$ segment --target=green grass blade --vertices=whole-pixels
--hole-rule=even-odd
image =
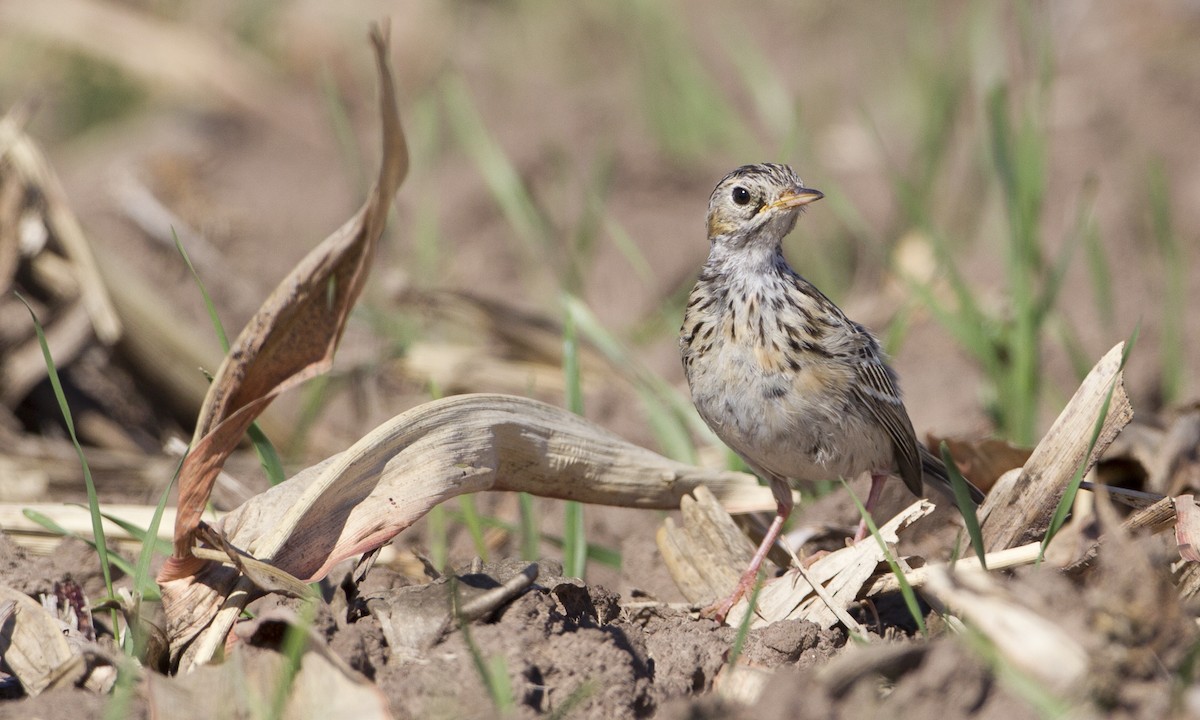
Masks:
[[[573,306],[564,299],[563,358],[563,365],[565,384],[565,397],[567,409],[576,414],[582,415],[584,410],[580,361],[579,356],[579,334],[575,315],[573,311]]]
[[[997,348],[989,331],[993,323],[983,315],[966,282],[962,279],[956,266],[952,263],[943,262],[942,267],[957,298],[953,306],[942,302],[930,288],[910,277],[905,278],[908,287],[922,304],[932,313],[934,317],[955,339],[963,348],[979,362],[988,378],[996,383],[1004,370],[998,360]]]
[[[986,570],[986,555],[982,537],[981,527],[978,518],[975,504],[972,500],[967,481],[963,476],[948,448],[946,441],[941,441],[939,451],[951,483],[956,503],[966,525],[973,546],[982,568]]]
[[[488,561],[488,551],[484,535],[483,526],[475,502],[474,494],[460,496],[459,501],[463,520],[472,539],[476,553],[484,562]]]
[[[498,712],[502,716],[514,714],[516,706],[512,685],[508,673],[506,660],[503,656],[497,655],[490,658],[486,665],[489,689]]]
[[[549,229],[544,217],[533,200],[528,189],[505,152],[488,131],[472,99],[466,81],[458,76],[449,76],[442,86],[442,96],[447,110],[446,115],[455,138],[476,164],[501,212],[525,247],[529,258],[545,257],[550,248]]]
[[[720,45],[725,55],[737,70],[739,80],[751,99],[752,106],[768,132],[773,142],[759,142],[758,153],[788,157],[789,146],[795,142],[798,131],[797,124],[798,113],[796,100],[780,72],[761,49],[761,44],[753,37],[740,19],[733,15],[729,20],[721,37]]]
[[[1112,288],[1114,284],[1110,263],[1100,238],[1099,230],[1093,218],[1091,223],[1084,229],[1083,240],[1089,273],[1097,310],[1104,328],[1112,329],[1115,319],[1115,302]]]
[[[1093,358],[1083,346],[1077,331],[1073,325],[1061,318],[1056,318],[1054,328],[1059,341],[1066,353],[1073,372],[1078,381],[1082,381],[1091,370],[1093,363]]]
[[[656,403],[666,407],[686,424],[685,432],[690,431],[714,444],[720,442],[695,411],[690,400],[651,370],[604,327],[586,305],[578,298],[568,295],[564,301],[580,335],[591,343],[616,367],[625,369],[632,378],[635,385]]]
[[[639,89],[640,106],[663,154],[685,161],[708,156],[738,144],[744,151],[758,152],[756,137],[740,120],[738,108],[725,97],[708,71],[695,43],[687,34],[687,24],[674,3],[662,3],[655,0],[626,0],[612,4],[623,34],[630,42]]]
[[[581,292],[593,262],[596,240],[600,235],[606,222],[606,200],[611,189],[615,166],[613,153],[601,151],[593,162],[594,167],[583,193],[583,209],[575,223],[569,243],[568,263],[560,281],[560,289],[573,294]]]
[[[540,547],[539,519],[535,507],[535,498],[528,493],[520,493],[518,497],[519,507],[519,534],[522,559],[533,562],[539,559]]]
[[[456,579],[451,577],[446,587],[450,594],[453,616],[456,620],[460,631],[466,644],[476,671],[489,694],[497,713],[503,716],[512,714],[515,710],[515,698],[503,656],[494,658],[490,661],[486,660],[475,641],[468,621],[462,614]]]
[[[572,711],[596,692],[597,686],[595,680],[585,680],[560,703],[555,706],[550,713],[546,715],[546,720],[562,720],[572,716]]]
[[[94,545],[92,541],[87,540],[75,533],[64,528],[55,521],[44,514],[38,511],[26,507],[22,512],[25,517],[41,526],[51,533],[63,537],[70,537]]]
[[[638,395],[646,414],[648,423],[661,452],[668,457],[692,464],[698,463],[698,451],[688,431],[687,424],[672,408],[665,406],[657,395],[639,386]]]
[[[143,590],[134,599],[132,632],[127,633],[126,652],[135,657],[142,657],[146,638],[141,626],[141,607],[144,600],[156,601],[160,599],[160,592],[152,576],[150,567],[154,554],[169,555],[173,550],[170,542],[159,539],[158,535],[162,517],[172,489],[177,479],[187,454],[179,460],[171,478],[161,494],[150,522],[141,538],[142,543],[133,576],[134,588],[154,587],[155,593],[154,597],[147,596]],[[135,528],[130,527],[126,530],[136,537]],[[122,522],[110,516],[112,521],[125,526]]]
[[[301,604],[296,622],[287,626],[280,649],[284,662],[276,681],[266,717],[269,720],[278,720],[282,718],[301,666],[301,661],[310,641],[310,631],[316,616],[316,602],[308,601]]]
[[[760,569],[748,600],[748,611],[744,614],[739,623],[734,642],[729,652],[728,666],[731,670],[736,666],[742,652],[750,630],[750,626],[756,614],[757,600],[764,584],[764,575]]]
[[[1191,268],[1181,252],[1173,224],[1167,178],[1160,161],[1151,166],[1148,180],[1151,223],[1151,231],[1160,255],[1165,277],[1165,289],[1161,333],[1160,355],[1162,366],[1161,390],[1164,403],[1169,405],[1178,401],[1185,383],[1187,365],[1184,347],[1184,321],[1188,317],[1190,307],[1187,301],[1187,272]]]
[[[581,373],[579,358],[579,341],[575,319],[570,305],[564,304],[563,360],[567,409],[576,414],[582,415],[584,410]],[[568,500],[565,504],[564,535],[564,572],[566,576],[583,578],[586,572],[587,544],[583,504]]]
[[[247,430],[247,435],[251,441],[260,460],[260,464],[272,487],[286,481],[286,475],[281,458],[274,445],[269,439],[258,423],[254,421]]]
[[[414,255],[412,281],[422,287],[429,287],[443,278],[444,249],[438,215],[441,189],[432,184],[414,184],[408,188],[413,205],[406,214],[411,219],[408,231],[399,234],[407,239]],[[405,119],[405,133],[409,139],[411,174],[415,177],[426,177],[443,162],[445,121],[436,93],[427,91],[411,101]]]
[[[221,348],[227,354],[230,348],[230,343],[211,297],[176,232],[172,227],[172,235],[177,251],[181,256],[192,276],[201,295],[212,326],[217,335]]]
[[[276,450],[258,424],[254,421],[248,430],[248,435],[257,453],[262,467],[272,486],[284,481],[286,476],[281,460]],[[172,235],[175,245],[191,274],[201,294],[212,325],[224,352],[228,355],[230,348],[229,340],[212,299],[177,234],[172,227]]]
[[[42,326],[29,303],[19,293],[15,296],[25,305],[30,314],[43,356],[48,378],[82,468],[95,542],[94,546],[99,557],[106,590],[109,596],[114,595],[110,566],[110,559],[104,533],[98,498],[90,468],[77,435],[68,403]],[[112,626],[115,633],[118,626],[118,614],[112,610]]]
[[[586,565],[588,544],[587,540],[583,504],[568,500],[565,504],[564,535],[564,576],[583,578],[586,573]]]
[[[130,522],[106,512],[101,511],[101,516],[120,527],[145,546],[149,544],[151,554],[169,555],[172,551],[172,543],[157,536],[158,527],[152,518],[151,528],[141,528]],[[168,491],[173,483],[174,477],[166,490]],[[73,504],[79,507],[87,507],[77,503]],[[160,515],[157,520],[162,520]]]
[[[647,286],[653,286],[657,278],[649,262],[635,241],[613,213],[605,213],[603,227],[613,244],[628,263],[641,281]]]
[[[325,400],[344,384],[337,376],[326,374],[313,378],[302,387],[299,412],[293,417],[285,453],[292,457],[301,452],[308,442],[309,435],[319,419],[325,407]]]
[[[134,715],[131,711],[131,705],[140,675],[140,669],[133,660],[126,658],[120,661],[117,666],[117,679],[114,685],[108,702],[105,707],[103,716],[104,720],[127,720]]]
[[[845,480],[841,479],[842,485],[853,501],[861,516],[865,521],[872,536],[878,544],[883,553],[891,571],[897,579],[901,594],[908,610],[922,636],[928,637],[928,631],[915,592],[895,558],[880,534],[879,530],[870,514],[851,489],[849,485]]]

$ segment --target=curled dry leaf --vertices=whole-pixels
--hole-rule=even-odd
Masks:
[[[746,473],[702,469],[674,461],[628,442],[570,412],[534,400],[511,396],[482,394],[450,397],[421,405],[380,426],[343,453],[305,471],[236,508],[214,527],[233,545],[308,583],[324,576],[335,564],[382,545],[438,504],[457,495],[485,490],[522,491],[541,496],[632,508],[663,509],[677,508],[682,497],[704,483],[732,510],[744,512],[774,508],[771,492]],[[213,564],[194,577],[163,584],[163,600],[173,652],[177,653],[199,632],[205,633],[192,652],[193,662],[204,662],[221,644],[255,587],[229,566]]]
[[[193,538],[217,474],[249,426],[275,396],[328,369],[351,310],[363,286],[394,195],[408,168],[408,154],[399,120],[388,57],[388,38],[378,26],[371,34],[379,74],[383,145],[383,157],[379,177],[369,199],[354,217],[320,244],[283,280],[244,329],[215,375],[198,419],[192,449],[180,473],[179,507],[175,529],[175,556],[164,568],[159,581],[181,577],[196,571],[201,564],[190,556]]]
[[[34,599],[6,585],[0,585],[0,605],[14,604],[6,620],[0,627],[0,655],[29,695],[37,695],[47,688],[61,667],[72,660],[74,655],[64,635],[61,623]]]

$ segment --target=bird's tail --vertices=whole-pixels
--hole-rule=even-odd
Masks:
[[[947,470],[941,459],[929,452],[924,445],[918,443],[924,478],[929,484],[935,487],[949,498],[954,500],[954,494]],[[983,502],[985,494],[968,481],[967,485],[972,501],[977,505]]]

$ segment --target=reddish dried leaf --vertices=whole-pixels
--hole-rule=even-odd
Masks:
[[[1174,502],[1176,514],[1175,533],[1179,551],[1181,558],[1190,562],[1200,562],[1200,508],[1198,508],[1192,495],[1183,495],[1174,498]]]
[[[992,438],[974,439],[939,438],[930,434],[928,438],[928,446],[935,451],[943,440],[963,475],[977,487],[986,492],[994,485],[1001,475],[1014,468],[1022,467],[1030,456],[1032,449],[1015,446],[1006,441]]]
[[[276,395],[328,370],[350,312],[366,280],[375,247],[385,225],[392,198],[408,169],[408,155],[398,115],[388,56],[387,34],[376,27],[371,33],[380,79],[380,106],[382,118],[383,157],[379,178],[367,202],[355,216],[318,246],[279,285],[242,332],[214,378],[198,419],[193,448],[181,470],[179,506],[175,529],[175,556],[181,560],[188,557],[196,530],[218,472],[251,423]],[[168,566],[159,580],[170,580],[177,565]]]

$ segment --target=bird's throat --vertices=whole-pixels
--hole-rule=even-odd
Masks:
[[[748,241],[738,247],[729,242],[716,242],[712,245],[705,269],[723,275],[757,275],[786,272],[789,266],[783,254],[781,245],[778,241],[771,243]]]

